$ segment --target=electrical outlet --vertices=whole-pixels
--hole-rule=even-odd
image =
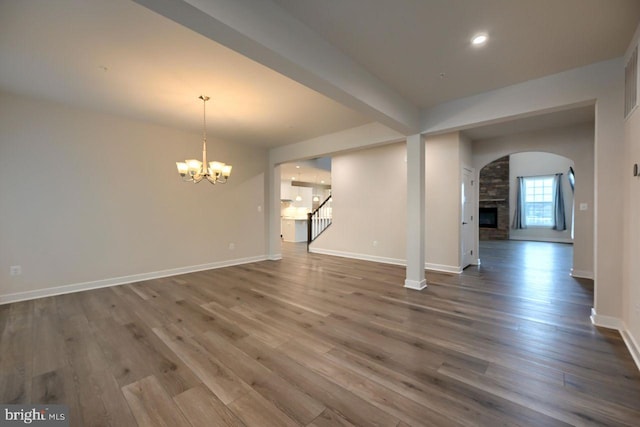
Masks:
[[[262,212],[262,206],[260,205],[258,205],[257,210],[259,213]]]
[[[580,203],[579,205],[579,209],[580,211],[584,211],[588,210],[588,204],[586,203]]]
[[[376,247],[378,246],[378,241],[376,240],[373,241],[373,246]]]
[[[235,243],[229,243],[229,250],[235,250]]]
[[[15,266],[10,266],[10,276],[17,276],[21,275],[22,272],[21,267],[20,265],[13,265]]]

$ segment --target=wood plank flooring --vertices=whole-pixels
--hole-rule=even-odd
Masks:
[[[640,425],[640,374],[617,332],[593,327],[588,320],[593,300],[592,282],[570,278],[571,245],[509,241],[481,243],[482,267],[468,267],[461,276],[427,272],[428,288],[420,292],[403,289],[404,269],[400,267],[305,253],[305,245],[284,244],[284,259],[251,264],[0,306],[0,403],[57,403],[70,405],[71,426],[396,426],[489,426]]]

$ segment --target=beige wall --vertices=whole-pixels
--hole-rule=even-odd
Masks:
[[[392,263],[405,264],[406,257],[406,143],[398,143],[375,148],[351,152],[332,157],[333,225],[310,246],[313,252],[355,257]],[[426,139],[426,202],[425,261],[427,268],[449,271],[460,271],[460,206],[461,158],[471,164],[471,153],[470,142],[462,139],[458,132]]]
[[[232,180],[227,185],[193,184],[182,183],[175,169],[175,162],[187,158],[199,157],[201,153],[201,138],[198,132],[185,132],[165,127],[6,94],[0,94],[0,298],[7,295],[100,280],[104,284],[115,278],[228,261],[265,256],[264,179],[266,151],[210,139],[208,156],[234,164]],[[13,265],[22,265],[22,275],[10,277],[8,268]],[[228,249],[231,242],[236,249]]]
[[[509,161],[509,207],[509,224],[512,224],[516,209],[517,186],[515,181],[518,176],[528,176],[551,175],[562,172],[562,187],[564,199],[566,230],[555,230],[544,227],[531,227],[524,229],[516,229],[510,228],[510,239],[521,240],[536,240],[572,243],[571,231],[573,212],[573,204],[574,195],[567,177],[568,167],[575,167],[574,162],[569,158],[550,153],[538,152],[526,152],[511,155]]]
[[[576,174],[575,205],[587,202],[588,210],[575,212],[574,258],[573,269],[576,275],[589,277],[594,275],[594,123],[588,123],[559,128],[543,130],[484,140],[473,141],[473,149],[474,165],[477,174],[488,163],[503,156],[515,153],[535,151],[552,153],[566,157],[574,161]]]
[[[632,173],[634,163],[640,163],[640,111],[636,110],[625,124],[625,161],[622,169],[624,173],[624,192],[625,196],[624,215],[625,232],[624,236],[623,266],[624,270],[623,281],[623,291],[624,311],[623,320],[626,325],[627,330],[635,344],[636,351],[640,351],[640,214],[640,177],[634,177]]]
[[[425,247],[427,268],[455,272],[460,270],[460,263],[461,185],[461,164],[464,152],[468,151],[463,149],[459,132],[445,134],[426,138],[426,166],[425,170],[426,184],[426,226]]]
[[[331,227],[312,244],[311,251],[370,259],[386,262],[403,264],[406,258],[406,143],[396,143],[380,147],[352,152],[334,156],[332,160],[332,203],[333,219]]]

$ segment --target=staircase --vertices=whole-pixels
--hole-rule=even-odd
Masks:
[[[307,228],[308,232],[307,245],[307,251],[310,244],[313,241],[332,224],[332,197],[331,195],[326,199],[312,212],[308,213]]]

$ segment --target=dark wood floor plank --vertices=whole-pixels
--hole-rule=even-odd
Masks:
[[[158,336],[182,361],[197,376],[199,380],[211,390],[224,404],[228,404],[238,398],[248,393],[252,389],[229,369],[224,366],[219,360],[191,338],[182,336],[163,329],[153,329]]]
[[[186,391],[174,397],[174,400],[193,427],[245,427],[245,424],[213,394],[210,390],[205,387],[199,386]]]
[[[355,425],[351,423],[341,416],[337,414],[329,409],[327,409],[324,411],[309,424],[309,427],[355,427]]]
[[[290,336],[269,325],[259,321],[251,316],[246,316],[247,312],[237,311],[233,311],[226,308],[215,302],[204,303],[201,307],[219,317],[227,323],[235,324],[246,333],[253,336],[258,339],[273,347],[277,347],[288,340]]]
[[[255,391],[250,391],[249,393],[235,400],[228,405],[231,410],[248,426],[275,427],[296,427],[300,425],[290,418],[274,406]]]
[[[308,350],[294,341],[291,341],[278,348],[294,360],[348,390],[363,399],[372,403],[379,408],[401,420],[414,424],[424,423],[434,425],[448,425],[455,426],[460,424],[448,417],[400,394],[346,367],[341,363]]]
[[[640,420],[640,411],[633,410],[608,402],[600,404],[595,400],[581,396],[576,393],[568,393],[545,382],[535,381],[530,379],[527,381],[528,387],[519,387],[520,381],[516,380],[510,381],[496,380],[458,368],[445,365],[438,370],[439,373],[523,406],[527,406],[540,413],[572,425],[609,425],[613,424],[626,425],[625,420]],[[636,423],[629,423],[630,427]]]
[[[250,337],[237,341],[236,345],[256,360],[281,376],[289,382],[329,408],[334,412],[355,425],[380,426],[394,426],[398,424],[398,419],[386,413],[370,403],[364,400],[324,377],[302,366],[282,352],[273,349]]]
[[[141,380],[128,385],[122,388],[125,397],[131,408],[138,425],[142,427],[191,427],[191,425],[186,419],[181,411],[164,389],[158,380],[152,375]]]
[[[230,369],[247,384],[251,386],[255,391],[288,416],[302,425],[306,425],[324,410],[325,406],[308,395],[304,391],[297,388],[234,346],[233,342],[228,340],[212,331],[210,331],[194,339],[205,349],[216,356],[226,367]]]

